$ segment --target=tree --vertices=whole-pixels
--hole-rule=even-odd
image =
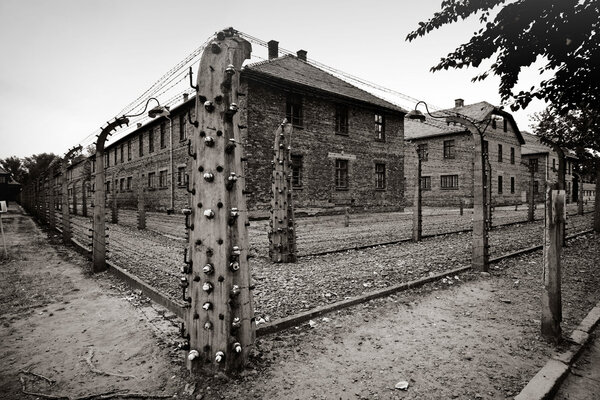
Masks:
[[[491,73],[500,77],[499,92],[504,102],[509,102],[513,111],[525,107],[535,98],[544,100],[553,105],[558,112],[565,115],[572,109],[597,109],[600,102],[600,10],[598,0],[443,0],[441,10],[426,22],[420,22],[418,28],[407,35],[408,42],[443,26],[471,16],[479,16],[480,24],[485,24],[470,40],[442,59],[431,71],[437,71],[450,68],[477,67],[484,61],[495,57],[495,61],[489,70],[474,77],[472,81],[483,80]],[[545,61],[542,71],[551,71],[554,75],[525,91],[514,93],[521,69],[530,66],[539,58]]]
[[[596,134],[600,131],[600,115],[597,109],[573,110],[561,115],[553,106],[549,106],[545,111],[534,115],[533,119],[537,124],[534,130],[537,135],[557,143],[562,146],[576,150],[582,173],[591,177],[595,174],[596,188],[595,192],[596,202],[594,212],[594,230],[600,233],[600,135]]]
[[[14,180],[20,183],[22,181],[26,171],[25,171],[23,167],[23,163],[21,159],[15,156],[12,156],[5,159],[0,159],[0,164],[11,176]]]
[[[23,159],[23,164],[26,171],[24,178],[24,183],[29,182],[40,177],[44,173],[50,172],[50,167],[60,161],[60,158],[52,153],[40,153]]]

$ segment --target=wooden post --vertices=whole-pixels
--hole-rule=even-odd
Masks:
[[[137,181],[138,214],[138,223],[137,227],[140,231],[146,229],[146,221],[145,206],[144,191],[144,187],[141,176],[141,172],[138,172]]]
[[[81,212],[82,216],[87,217],[87,195],[88,183],[84,178],[82,181],[82,208]]]
[[[422,156],[417,147],[417,166],[415,176],[415,189],[413,205],[412,233],[412,239],[415,243],[421,241],[422,237],[422,168]]]
[[[562,226],[565,222],[565,190],[555,190],[559,185],[555,184],[549,186],[546,191],[546,201],[545,224],[543,256],[544,265],[543,278],[544,290],[542,296],[542,313],[541,332],[543,336],[556,342],[558,342],[561,336],[562,307],[561,292],[561,265],[562,243]]]
[[[492,201],[493,197],[492,192],[492,171],[491,164],[489,158],[489,154],[487,153],[485,154],[486,162],[487,188],[487,203],[486,207],[487,213],[487,230],[490,231],[493,225],[492,220],[493,222],[493,210]]]
[[[117,190],[117,179],[116,181],[115,176],[113,173],[112,180],[112,188],[111,209],[111,223],[116,224],[118,224],[118,213],[117,194],[116,188]]]
[[[96,147],[96,169],[94,199],[93,232],[93,245],[92,249],[93,265],[93,272],[100,272],[106,270],[106,221],[105,210],[106,206],[105,189],[104,146],[107,136],[118,126],[130,123],[127,117],[123,116],[117,118],[106,126],[98,136]]]
[[[218,33],[216,38],[202,53],[198,75],[196,101],[196,116],[199,122],[192,136],[192,144],[198,157],[191,160],[192,209],[186,211],[186,224],[189,230],[188,255],[186,274],[181,280],[184,301],[188,304],[186,320],[189,349],[186,366],[193,372],[203,371],[213,374],[218,371],[240,370],[245,366],[255,335],[254,313],[250,288],[250,274],[248,260],[247,213],[244,187],[245,181],[242,163],[241,131],[238,103],[240,71],[244,60],[250,57],[251,44],[238,36],[232,28]]]
[[[347,205],[344,209],[344,227],[349,227],[350,219],[349,210],[350,212],[350,207],[348,206]]]
[[[291,158],[290,149],[291,137],[293,130],[291,125],[285,119],[280,127],[275,131],[272,187],[271,216],[269,238],[270,245],[269,250],[270,257],[272,262],[296,262],[295,245],[295,236],[293,210],[293,205],[289,202],[292,200],[291,193]]]
[[[530,163],[529,166],[530,179],[529,186],[528,219],[529,222],[534,222],[535,218],[535,195],[534,190],[535,176],[534,165]]]
[[[463,198],[460,198],[460,202],[459,206],[460,208],[459,212],[460,210],[460,215],[463,216],[464,212],[464,202]]]

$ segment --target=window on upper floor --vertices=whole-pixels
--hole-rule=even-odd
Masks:
[[[303,117],[302,96],[298,94],[294,94],[290,93],[292,94],[288,94],[286,101],[286,117],[289,123],[291,123],[294,127],[301,128],[303,127]]]
[[[139,157],[142,157],[144,155],[143,144],[143,132],[140,132],[139,135],[139,142],[138,144],[139,148],[139,152],[138,150]]]
[[[166,147],[166,125],[163,121],[160,126],[160,148],[163,149]]]
[[[498,176],[498,194],[502,194],[503,192],[503,176]]]
[[[150,129],[148,133],[149,152],[150,153],[154,152],[154,134],[153,129]]]
[[[120,157],[121,163],[124,163],[124,144],[121,144],[120,147]]]
[[[487,155],[489,155],[489,145],[487,140],[483,140],[482,143],[482,152]]]
[[[348,107],[344,105],[336,105],[335,112],[335,134],[346,135],[348,134]]]
[[[385,141],[385,119],[383,114],[379,114],[377,112],[374,116],[375,122],[375,139],[379,141]]]
[[[185,186],[186,182],[185,181],[185,171],[186,167],[182,166],[181,166],[177,168],[177,185],[180,186]]]
[[[179,139],[180,141],[184,141],[187,137],[186,130],[187,126],[186,115],[185,113],[179,116]]]
[[[299,188],[303,186],[303,155],[292,154],[291,157],[292,181],[292,187]]]
[[[455,157],[455,140],[451,139],[453,140],[445,140],[443,143],[443,151],[444,159],[454,159]]]
[[[514,147],[511,147],[510,154],[510,162],[511,164],[515,164],[515,151]]]
[[[502,144],[498,144],[498,162],[501,163],[503,162],[503,148]]]
[[[428,161],[428,145],[427,143],[417,144],[417,154],[421,161]]]
[[[150,188],[154,188],[156,183],[155,180],[155,176],[156,176],[155,172],[149,172],[148,175],[148,187]]]
[[[381,190],[387,189],[386,188],[386,165],[383,163],[376,163],[375,166],[375,185],[376,189]]]
[[[124,191],[125,183],[125,178],[121,178],[119,184],[119,189],[122,193]]]
[[[493,129],[496,129],[497,127],[497,123],[495,118],[493,117],[492,116],[491,124]]]
[[[440,183],[441,189],[458,189],[458,175],[441,175],[441,179]]]
[[[537,158],[533,158],[529,160],[529,164],[532,169],[533,167],[533,171],[535,172],[538,172],[538,168],[539,168],[538,164],[538,160]]]
[[[129,162],[132,158],[132,145],[131,140],[128,140],[127,145],[127,158]]]
[[[127,177],[127,187],[126,187],[128,191],[132,190],[132,177],[130,176],[131,177]]]
[[[162,170],[160,171],[159,172],[159,187],[167,187],[167,170]]]
[[[105,168],[110,166],[110,159],[109,154],[108,152],[104,154],[104,158]]]
[[[553,158],[552,161],[552,169],[555,170],[556,170],[556,159]]]
[[[114,164],[115,166],[118,162],[117,151],[118,150],[117,146],[115,146],[114,151]]]
[[[431,177],[429,176],[422,176],[421,179],[421,189],[424,190],[431,190]]]
[[[342,159],[335,159],[335,185],[336,189],[346,189],[349,187],[348,180],[349,171],[348,168],[348,160]]]

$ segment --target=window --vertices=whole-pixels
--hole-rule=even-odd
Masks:
[[[127,184],[126,189],[129,191],[133,190],[132,189],[132,177],[127,177]]]
[[[492,117],[492,122],[491,120],[492,128],[495,129],[497,128],[497,123],[495,117]]]
[[[108,152],[104,154],[104,159],[105,167],[109,167],[110,165],[110,159],[109,154]]]
[[[508,128],[508,122],[506,118],[504,118],[503,121],[503,131],[506,132],[507,132]]]
[[[534,181],[534,186],[533,184],[534,188],[532,189],[534,189],[534,193],[537,194],[539,193],[539,183],[538,181]]]
[[[335,112],[335,130],[336,134],[347,135],[348,133],[348,107],[341,105],[337,105]]]
[[[375,183],[376,189],[382,190],[386,188],[386,165],[383,163],[376,163],[375,166]]]
[[[186,120],[185,118],[186,114],[184,113],[179,116],[179,139],[180,141],[184,141],[186,138],[187,137],[186,132]]]
[[[125,183],[125,178],[121,178],[120,180],[119,189],[121,192],[124,191]]]
[[[421,189],[424,190],[431,190],[431,177],[429,176],[422,176],[421,179]]]
[[[178,186],[185,186],[186,182],[185,181],[185,167],[181,166],[182,167],[178,167],[177,172],[177,182]]]
[[[552,169],[555,170],[556,170],[556,159],[553,158],[552,161]]]
[[[166,147],[166,127],[164,121],[160,126],[160,148],[162,149]]]
[[[149,149],[149,153],[155,152],[154,151],[154,142],[153,129],[149,130],[148,135]]]
[[[0,176],[0,183],[4,184],[7,183],[7,177],[5,176]]]
[[[140,133],[139,136],[139,157],[142,157],[144,155],[143,146],[143,133]]]
[[[106,181],[106,193],[110,193],[110,187],[111,189],[110,181]]]
[[[447,159],[454,159],[455,157],[455,141],[453,140],[445,140],[443,143],[444,158]]]
[[[502,194],[503,192],[503,178],[502,176],[498,176],[498,194]]]
[[[482,145],[482,152],[485,154],[489,154],[489,147],[488,142],[487,140],[483,140]]]
[[[335,185],[336,189],[348,189],[348,160],[340,159],[335,159]]]
[[[124,144],[121,144],[120,147],[120,158],[122,164],[124,161]]]
[[[510,190],[511,194],[514,194],[515,192],[515,178],[513,177],[511,177]]]
[[[155,188],[155,173],[153,172],[149,172],[148,175],[148,187],[151,188]]]
[[[503,148],[502,144],[498,144],[498,162],[501,163],[503,162]]]
[[[515,164],[515,150],[512,146],[511,148],[510,155],[510,162],[511,164]]]
[[[534,172],[538,172],[538,159],[530,159],[529,162],[530,167],[534,169],[533,170]]]
[[[95,173],[96,169],[96,163],[95,159],[93,160],[92,161],[92,173]]]
[[[420,144],[417,146],[417,150],[418,156],[421,160],[422,161],[428,161],[428,144],[426,143],[422,144]]]
[[[296,155],[292,154],[291,157],[292,181],[292,187],[303,187],[302,177],[303,179],[303,155]]]
[[[132,158],[132,144],[130,139],[127,143],[127,158],[129,162]]]
[[[458,189],[458,175],[442,175],[441,178],[441,188],[444,189]]]
[[[114,151],[114,164],[115,166],[118,162],[117,153],[118,148],[117,150],[117,146],[115,146]]]
[[[381,114],[375,114],[375,128],[376,140],[384,141],[385,139],[385,123],[384,116]]]
[[[290,94],[287,96],[286,107],[286,117],[289,122],[295,127],[302,128],[303,124],[302,96],[295,94]]]
[[[167,170],[163,170],[159,171],[159,187],[166,187],[167,185]]]

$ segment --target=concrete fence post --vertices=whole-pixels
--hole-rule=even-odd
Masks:
[[[561,291],[561,271],[562,235],[566,214],[565,201],[565,190],[555,190],[559,186],[555,184],[548,187],[546,192],[545,222],[543,256],[543,281],[544,289],[542,295],[542,313],[541,332],[543,336],[556,342],[560,341],[561,335],[562,308]]]
[[[112,180],[112,186],[111,207],[111,223],[116,224],[118,224],[118,212],[117,191],[117,179],[116,179],[114,174],[113,173]]]
[[[87,217],[87,197],[88,183],[85,179],[83,180],[82,181],[82,205],[81,214],[83,217]]]
[[[534,165],[530,163],[529,168],[529,176],[530,174],[529,184],[528,219],[529,222],[533,222],[535,219],[535,195],[534,191],[535,187],[535,174]]]
[[[417,166],[415,174],[415,189],[413,205],[412,226],[412,239],[415,243],[421,241],[422,237],[422,156],[417,147]]]
[[[238,111],[239,96],[243,94],[239,80],[243,61],[250,57],[251,44],[238,36],[234,30],[230,29],[218,33],[215,39],[203,51],[197,76],[196,113],[198,124],[193,133],[191,146],[197,156],[190,161],[192,174],[188,181],[192,195],[191,208],[185,210],[188,235],[187,257],[181,280],[184,300],[187,304],[186,321],[187,332],[183,330],[182,335],[188,339],[187,368],[193,372],[205,371],[213,376],[214,372],[240,370],[245,366],[255,337],[255,327],[248,259],[247,213],[245,195],[245,178],[242,163],[242,141],[240,119]]]
[[[290,151],[291,137],[293,130],[291,125],[285,119],[275,132],[272,185],[271,214],[269,238],[269,254],[272,262],[296,262],[295,245],[295,234],[292,198],[291,191],[291,156]]]

